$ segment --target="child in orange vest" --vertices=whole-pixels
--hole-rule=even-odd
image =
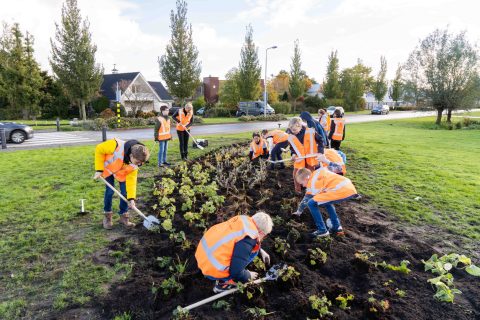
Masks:
[[[93,179],[104,177],[107,182],[113,186],[116,179],[119,183],[120,187],[120,191],[124,197],[128,199],[129,203],[120,199],[120,209],[119,213],[121,223],[127,227],[135,225],[129,221],[128,210],[129,207],[135,207],[136,189],[138,168],[148,160],[150,155],[148,149],[142,144],[136,140],[131,140],[125,141],[118,139],[111,139],[97,145],[95,149],[95,168],[96,172]],[[104,209],[105,217],[103,221],[103,227],[106,229],[112,229],[112,199],[114,191],[106,186],[104,198]]]
[[[258,132],[254,132],[252,136],[253,139],[250,145],[249,157],[251,161],[252,161],[259,158],[267,159],[269,155],[268,149],[266,141],[262,138]]]
[[[310,235],[314,237],[327,237],[331,233],[339,236],[344,235],[343,229],[335,210],[334,203],[342,202],[349,199],[358,197],[357,191],[352,183],[349,179],[334,173],[322,167],[312,173],[309,169],[305,168],[299,170],[296,175],[295,180],[307,189],[306,193],[294,215],[301,215],[307,205],[318,229]],[[330,218],[331,226],[326,226],[321,214],[319,207],[324,207],[327,211]],[[325,162],[329,162],[324,156],[320,156],[320,161]]]
[[[158,141],[159,145],[158,160],[158,167],[161,167],[165,165],[168,166],[171,164],[167,162],[167,157],[168,141],[171,140],[170,125],[170,119],[168,116],[169,111],[167,106],[162,106],[160,109],[160,115],[155,119],[154,138],[155,141]]]
[[[338,109],[334,111],[333,118],[331,121],[330,131],[329,136],[330,143],[332,148],[336,150],[340,150],[340,146],[345,137],[345,120],[342,116],[342,112]]]

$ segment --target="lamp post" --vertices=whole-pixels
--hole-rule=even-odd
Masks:
[[[277,47],[278,46],[273,46],[266,49],[265,65],[265,69],[264,88],[264,114],[266,117],[267,111],[267,87],[266,89],[267,81],[267,66],[268,50],[271,49],[276,49]]]

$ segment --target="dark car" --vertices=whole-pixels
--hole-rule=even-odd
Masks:
[[[203,107],[199,109],[196,111],[196,114],[200,116],[204,116],[205,114],[205,107]]]
[[[389,106],[387,105],[378,105],[374,107],[373,107],[371,111],[371,114],[380,114],[380,115],[384,114],[388,114],[389,112]]]
[[[7,142],[10,141],[17,144],[23,143],[25,140],[33,138],[33,130],[30,126],[13,122],[0,122],[0,129],[4,129]],[[0,138],[1,141],[1,135]]]

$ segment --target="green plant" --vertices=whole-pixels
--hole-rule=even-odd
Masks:
[[[402,290],[401,290],[397,288],[395,291],[395,292],[397,295],[398,296],[401,298],[405,297],[406,295],[406,291]]]
[[[310,265],[314,266],[318,264],[316,263],[325,264],[327,260],[327,253],[320,249],[320,248],[316,248],[314,249],[310,249],[308,250],[309,252]]]
[[[370,306],[369,311],[373,312],[371,313],[376,313],[380,310],[384,312],[388,310],[390,308],[390,304],[388,300],[378,300],[374,297],[375,293],[374,291],[370,291],[368,292],[369,298],[366,300],[368,301]]]
[[[369,261],[370,263],[370,258],[374,256],[374,254],[364,250],[360,251],[359,251],[354,254],[355,258],[359,259],[360,260],[368,263]]]
[[[156,259],[158,263],[159,267],[163,269],[169,266],[172,262],[172,257],[166,256],[162,256],[164,257],[157,257],[157,259]]]
[[[177,254],[177,262],[173,262],[173,265],[170,266],[169,269],[172,273],[173,272],[176,277],[179,278],[186,272],[186,270],[188,263],[188,259],[183,262],[181,260]]]
[[[175,276],[171,276],[168,278],[163,280],[161,284],[160,283],[160,287],[163,291],[163,295],[167,296],[172,293],[177,292],[177,293],[181,291],[183,289],[183,285],[176,280]]]
[[[412,271],[408,268],[408,265],[411,263],[407,260],[402,260],[400,264],[400,266],[396,266],[389,264],[388,264],[384,261],[383,261],[380,263],[374,263],[375,267],[380,266],[384,268],[389,270],[396,271],[400,272],[404,274],[408,274]]]
[[[191,319],[191,317],[189,311],[190,310],[185,309],[180,306],[176,306],[178,307],[172,312],[173,319],[178,320],[184,320]]]
[[[132,316],[128,313],[124,312],[123,314],[115,316],[113,320],[132,320]]]
[[[300,275],[301,274],[297,271],[295,269],[293,266],[288,266],[286,270],[285,270],[281,273],[281,277],[282,281],[286,282],[288,281],[297,279]]]
[[[253,308],[248,308],[244,311],[247,313],[254,319],[263,319],[267,316],[274,313],[275,312],[267,312],[265,308],[251,307]]]
[[[296,243],[301,237],[301,235],[299,231],[295,228],[291,228],[288,234],[287,235],[287,241],[290,243]]]
[[[328,316],[329,315],[333,315],[333,313],[329,311],[329,306],[330,308],[332,304],[331,302],[326,296],[322,296],[321,298],[316,295],[313,295],[309,297],[310,304],[312,309],[317,311],[320,317]]]
[[[352,294],[343,294],[345,295],[340,295],[336,297],[336,301],[338,302],[340,309],[345,310],[350,309],[350,307],[348,307],[348,302],[353,300],[354,299],[354,295]]]
[[[226,311],[230,311],[231,307],[231,304],[228,302],[224,300],[218,300],[212,304],[212,308],[216,310],[218,310],[222,309]]]
[[[284,257],[286,256],[287,252],[290,247],[286,240],[278,237],[277,236],[274,240],[274,243],[275,251]]]
[[[256,270],[261,271],[266,271],[266,267],[264,262],[258,256],[257,255],[253,261],[254,266]]]

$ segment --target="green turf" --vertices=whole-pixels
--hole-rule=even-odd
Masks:
[[[48,303],[54,308],[61,309],[73,304],[83,304],[105,291],[105,284],[117,278],[127,276],[132,264],[120,260],[112,267],[96,264],[94,254],[111,242],[109,237],[123,230],[119,227],[112,232],[101,229],[104,186],[99,182],[94,182],[91,178],[94,172],[93,164],[94,146],[82,146],[24,151],[6,152],[0,153],[0,192],[1,196],[0,227],[0,319],[14,319],[18,314],[32,319],[32,310],[37,302]],[[158,147],[156,145],[149,164],[141,167],[138,190],[138,205],[142,209],[142,197],[149,194],[154,176],[158,171],[156,167]],[[190,156],[195,157],[221,145],[247,140],[248,134],[208,137],[210,146],[203,151],[191,149]],[[169,147],[168,160],[174,163],[179,161],[178,140],[174,140]],[[81,198],[86,199],[86,210],[91,214],[84,216],[79,216]],[[118,199],[114,199],[114,209],[118,208]],[[149,141],[146,146],[151,147],[153,142]]]

